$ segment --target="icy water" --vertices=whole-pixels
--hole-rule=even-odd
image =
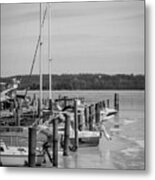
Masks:
[[[80,96],[85,98],[88,103],[100,102],[98,101],[110,99],[110,107],[113,107],[114,93],[119,93],[120,101],[120,110],[117,116],[104,124],[111,135],[113,140],[107,141],[103,136],[101,140],[100,138],[100,143],[98,147],[84,148],[79,148],[77,153],[70,153],[69,157],[63,157],[61,154],[59,157],[59,168],[83,168],[106,169],[145,169],[145,145],[144,141],[145,137],[145,129],[144,124],[145,126],[144,111],[145,111],[144,106],[144,91],[106,91],[54,91],[53,94],[54,98],[58,98],[59,95],[63,96],[76,97]],[[44,97],[48,97],[48,92],[44,91]],[[115,129],[115,124],[119,125],[119,128]],[[31,96],[34,92],[30,92]]]

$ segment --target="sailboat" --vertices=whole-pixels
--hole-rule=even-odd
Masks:
[[[11,146],[13,145],[7,146],[1,136],[0,143],[0,165],[3,166],[23,166],[28,165],[28,156],[29,152],[28,147],[16,146]],[[11,93],[17,90],[18,86],[17,82],[16,84],[12,85],[14,86],[8,89],[3,91],[2,94],[1,102],[10,100],[11,99],[8,95],[8,93]],[[41,165],[43,160],[44,154],[43,155],[43,150],[39,150],[36,148],[35,164],[37,165]],[[41,106],[41,113],[42,111],[42,86],[41,88],[40,94]],[[42,85],[42,75],[40,70],[40,74],[41,87]],[[39,38],[40,42],[40,47],[41,45],[41,31],[40,29],[40,34]],[[41,21],[41,4],[40,2],[40,23]],[[41,58],[41,54],[40,52],[40,56]],[[41,66],[41,63],[40,64]],[[27,91],[26,92],[27,94]]]

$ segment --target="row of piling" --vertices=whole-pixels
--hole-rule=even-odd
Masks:
[[[84,112],[85,121],[84,124],[86,128],[87,126],[89,130],[92,131],[94,130],[94,123],[97,124],[100,122],[100,113],[101,109],[106,108],[104,107],[109,107],[109,99],[105,102],[106,101],[101,101],[95,104],[89,104],[91,105],[85,107]],[[36,143],[36,128],[34,127],[30,127],[29,130],[29,140],[28,138],[29,144],[29,148],[28,163],[29,167],[35,167],[35,159],[36,153],[35,155]],[[58,123],[57,119],[54,119],[53,122],[53,151],[53,158],[52,156],[53,167],[57,167],[58,165]],[[74,99],[74,149],[77,150],[79,146],[79,140],[78,135],[80,118],[78,111],[78,106],[77,101],[78,100]],[[63,156],[67,156],[69,155],[70,135],[70,120],[69,116],[65,115],[65,119],[64,138]],[[119,108],[119,94],[115,93],[114,98],[114,107],[118,112]],[[65,104],[67,107],[68,99],[66,98],[62,98],[64,99],[59,99],[59,101],[64,101],[65,99]],[[71,99],[68,100],[71,101]]]

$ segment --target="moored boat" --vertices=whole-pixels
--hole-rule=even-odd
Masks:
[[[0,140],[0,162],[1,166],[24,166],[28,165],[28,148],[26,147],[22,147],[8,146],[3,142],[5,141]],[[43,153],[40,151],[36,151],[36,165],[41,165],[41,164],[43,160]]]
[[[106,121],[114,117],[114,116],[117,112],[117,110],[110,108],[103,108],[100,112],[100,121]]]

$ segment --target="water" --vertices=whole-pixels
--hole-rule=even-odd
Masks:
[[[107,169],[145,169],[145,149],[144,142],[145,132],[144,105],[144,91],[53,91],[53,97],[57,99],[59,95],[63,96],[76,97],[84,97],[87,103],[95,103],[104,100],[110,99],[110,107],[114,107],[113,106],[114,93],[119,93],[120,101],[120,110],[118,115],[107,123],[105,125],[112,137],[112,141],[108,141],[103,137],[100,141],[99,147],[84,148],[80,148],[75,154],[71,152],[69,157],[63,157],[61,154],[59,157],[59,168],[84,168]],[[114,126],[116,123],[119,124],[119,131],[116,132]],[[45,90],[44,95],[45,99],[49,94]],[[29,95],[31,95],[35,92],[30,91]]]

